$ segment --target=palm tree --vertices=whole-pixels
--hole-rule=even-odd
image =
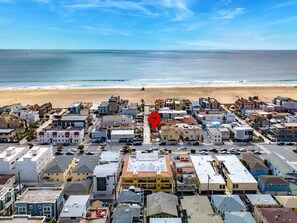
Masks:
[[[145,103],[144,99],[141,99],[141,108],[143,112],[144,110]]]
[[[272,114],[268,114],[267,117],[267,118],[269,121],[268,125],[269,123],[269,127],[268,131],[270,131],[270,121],[272,118],[273,117]]]

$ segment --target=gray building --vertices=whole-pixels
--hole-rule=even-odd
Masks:
[[[226,212],[225,215],[224,223],[241,223],[239,222],[248,223],[257,223],[250,212]]]
[[[244,204],[238,195],[211,195],[211,203],[213,208],[215,212],[221,214],[223,217],[225,213],[226,212],[239,212],[246,211],[246,208]]]

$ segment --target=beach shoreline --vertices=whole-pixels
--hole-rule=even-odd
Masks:
[[[141,91],[140,88],[89,88],[51,88],[29,89],[0,89],[0,106],[15,103],[20,103],[24,105],[29,104],[40,104],[48,102],[52,102],[54,107],[68,107],[71,103],[80,101],[83,102],[93,102],[93,104],[99,104],[103,101],[106,101],[112,95],[119,95],[122,99],[127,99],[131,102],[140,102],[141,98],[145,100],[146,104],[153,104],[156,99],[161,98],[170,98],[174,97],[184,99],[189,99],[193,101],[198,100],[199,97],[213,97],[222,103],[233,103],[238,98],[246,98],[250,96],[257,96],[264,101],[270,102],[272,98],[280,95],[289,97],[296,98],[297,94],[297,86],[222,86],[210,87],[206,86],[204,87],[160,87],[156,88],[152,87],[146,87],[144,91]]]

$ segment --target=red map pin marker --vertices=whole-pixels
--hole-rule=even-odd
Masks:
[[[156,129],[159,124],[161,120],[161,118],[158,112],[153,112],[149,115],[148,119],[151,125],[154,130],[155,132],[156,130]]]

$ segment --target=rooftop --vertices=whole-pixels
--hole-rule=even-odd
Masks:
[[[14,215],[12,216],[0,217],[0,222],[3,223],[42,223],[46,222],[46,217],[44,216],[38,216],[20,215]]]
[[[108,214],[108,210],[107,209],[99,208],[91,208],[89,209],[88,209],[85,215],[81,221],[79,222],[82,223],[107,223]]]
[[[41,188],[35,187],[29,187],[22,195],[17,198],[16,203],[21,202],[26,202],[30,203],[37,202],[35,203],[50,202],[55,202],[58,197],[59,197],[63,190],[63,188],[57,188],[51,187],[53,188],[39,187]]]
[[[112,216],[112,223],[130,223],[134,222],[133,219],[138,218],[141,216],[141,208],[137,206],[123,205],[119,206],[117,206],[115,211],[113,215]]]
[[[87,156],[89,155],[84,155],[79,157],[79,161],[73,171],[73,173],[93,173],[94,170],[96,165],[98,164],[99,159],[99,155]]]
[[[104,161],[111,162],[118,162],[120,158],[120,154],[118,152],[108,151],[102,151],[101,155],[100,156],[100,162]]]
[[[60,218],[79,217],[83,216],[83,215],[87,208],[90,197],[90,195],[71,195],[65,203],[60,215]]]
[[[134,134],[134,130],[112,130],[111,132],[111,136],[114,135],[133,135]]]
[[[0,159],[4,159],[4,161],[8,162],[16,158],[17,157],[21,156],[19,155],[29,150],[28,146],[11,146],[9,147],[1,153],[0,154]]]
[[[208,177],[210,177],[209,182],[210,184],[213,183],[224,185],[225,185],[225,181],[222,175],[215,172],[214,167],[213,169],[212,162],[215,160],[209,155],[205,156],[201,155],[192,155],[190,156],[193,164],[200,183],[208,183]]]
[[[138,204],[142,203],[142,196],[143,196],[142,192],[140,188],[135,188],[135,191],[127,189],[123,189],[119,196],[117,200],[117,203],[134,203]]]
[[[257,184],[257,182],[254,178],[246,168],[235,155],[217,155],[215,156],[218,161],[224,164],[224,165],[228,171],[228,175],[232,183],[253,183]]]
[[[246,194],[246,196],[250,202],[253,206],[262,205],[278,205],[278,204],[270,194]]]
[[[191,223],[204,222],[219,223],[223,223],[223,221],[220,215],[214,214],[213,210],[207,197],[208,196],[195,195],[197,196],[185,196],[179,201],[181,201],[182,209],[186,210],[187,212],[188,218],[188,222]]]
[[[15,175],[9,175],[1,174],[0,177],[0,185],[5,185],[8,181],[10,179],[13,177],[15,177]]]
[[[152,216],[164,213],[168,214],[172,216],[178,216],[177,208],[178,204],[178,201],[177,196],[170,194],[169,194],[162,192],[157,192],[159,193],[154,193],[147,196],[147,216]]]
[[[259,208],[260,212],[261,212],[263,217],[265,218],[267,222],[297,222],[297,216],[294,211],[291,210],[293,209],[285,208]]]
[[[182,223],[181,219],[179,218],[151,218],[149,222],[150,223]]]
[[[258,177],[260,178],[258,179],[261,179],[264,184],[267,185],[287,185],[289,184],[287,180],[280,176],[266,175],[262,175]]]
[[[52,162],[48,165],[44,172],[45,173],[64,173],[72,161],[73,161],[74,157],[75,156],[69,155],[66,155],[62,156],[56,156]]]
[[[116,174],[117,174],[118,170],[118,163],[109,163],[105,164],[97,165],[94,170],[94,175],[97,177],[103,177],[110,176]]]
[[[18,161],[23,161],[29,159],[32,161],[36,161],[43,157],[45,153],[52,153],[52,146],[35,146],[31,148],[26,154],[21,157]]]
[[[52,121],[85,121],[88,117],[88,115],[64,115],[60,118],[56,118]]]
[[[288,208],[297,208],[297,196],[275,196],[275,199],[281,204],[285,207]]]
[[[216,208],[216,209],[221,211],[222,212],[242,211],[244,209],[245,211],[245,206],[244,204],[238,195],[211,195],[211,198],[213,202],[213,204]]]
[[[257,223],[250,212],[226,212],[225,214],[225,218],[224,223],[236,223],[240,222],[249,223]]]

